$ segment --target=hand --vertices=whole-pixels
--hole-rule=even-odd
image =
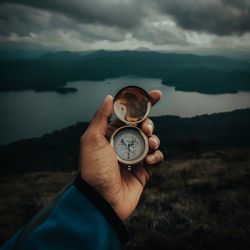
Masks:
[[[149,143],[150,151],[145,160],[141,165],[135,166],[129,171],[124,167],[121,166],[117,160],[115,152],[109,141],[111,134],[123,124],[117,119],[109,124],[107,123],[113,112],[113,98],[108,95],[105,99],[103,104],[93,118],[88,128],[81,138],[79,164],[82,178],[104,197],[103,198],[111,205],[121,220],[126,220],[133,211],[138,203],[141,194],[146,183],[156,166],[163,161],[163,155],[161,151],[157,150],[159,146],[160,142],[157,136],[153,135],[153,122],[148,118],[142,123],[141,128],[145,134],[149,137]],[[161,92],[157,90],[149,92],[153,104],[160,100]]]

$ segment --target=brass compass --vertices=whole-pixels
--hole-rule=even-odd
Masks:
[[[139,87],[135,86],[129,86],[120,90],[116,95],[114,99],[114,111],[116,115],[119,120],[125,123],[124,125],[116,130],[111,137],[110,142],[114,149],[115,150],[118,161],[128,166],[130,170],[132,166],[142,161],[146,156],[149,150],[148,139],[146,135],[143,132],[137,125],[146,119],[151,109],[151,99],[147,92],[143,89]]]

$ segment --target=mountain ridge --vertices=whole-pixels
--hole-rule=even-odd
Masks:
[[[32,89],[36,91],[55,91],[61,93],[76,91],[66,87],[67,82],[86,80],[102,81],[108,78],[114,78],[129,75],[135,75],[140,77],[157,78],[162,79],[163,84],[165,84],[176,87],[176,89],[184,91],[192,91],[209,94],[232,93],[236,93],[239,91],[250,91],[250,63],[248,62],[226,58],[218,56],[205,56],[176,54],[176,53],[167,54],[151,51],[144,52],[138,51],[106,51],[102,50],[81,54],[74,52],[64,51],[52,53],[48,53],[36,59],[0,60],[0,67],[1,71],[0,78],[0,91],[21,90]]]
[[[184,152],[188,152],[192,155],[196,155],[205,150],[209,150],[229,148],[245,148],[250,147],[250,109],[243,109],[229,112],[210,114],[212,115],[202,115],[189,118],[181,118],[177,116],[173,116],[151,117],[155,125],[155,133],[161,140],[161,148],[167,159],[174,158],[177,154],[179,158]],[[73,170],[77,169],[77,163],[80,138],[89,124],[81,122],[67,128],[47,134],[39,138],[35,138],[22,140],[0,147],[0,161],[1,163],[0,174],[4,175],[6,174],[32,172],[48,170]]]

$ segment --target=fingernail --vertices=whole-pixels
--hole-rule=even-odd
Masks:
[[[104,102],[108,102],[114,98],[110,95],[107,95],[104,100]]]
[[[148,161],[152,161],[151,162],[155,160],[155,156],[153,155],[148,155]]]

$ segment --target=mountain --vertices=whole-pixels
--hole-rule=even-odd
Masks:
[[[243,70],[250,71],[250,63],[242,60],[230,59],[225,57],[217,56],[202,56],[191,54],[165,53],[161,53],[153,51],[106,51],[98,51],[92,54],[85,57],[84,60],[102,60],[106,63],[111,64],[120,63],[124,66],[130,65],[151,68],[159,68],[163,67],[168,69],[170,68],[183,69],[183,68],[187,69],[201,67],[212,69],[225,71],[234,70]]]
[[[20,50],[24,50],[30,52],[35,51],[42,50],[46,52],[51,51],[57,49],[55,48],[41,45],[40,43],[36,43],[24,41],[20,42],[16,41],[1,41],[0,44],[1,50],[8,51]]]
[[[13,50],[0,50],[0,60],[24,60],[29,59],[27,60],[34,59],[39,58],[39,57],[48,52],[49,51],[43,50],[28,50],[20,49],[17,49]]]
[[[78,52],[60,51],[58,52],[49,52],[42,55],[38,58],[38,60],[43,61],[72,61],[72,62],[80,60],[84,57],[83,56],[93,53],[93,51]]]
[[[167,159],[179,158],[188,154],[194,158],[203,151],[218,149],[237,148],[250,148],[250,109],[243,109],[230,112],[207,115],[198,116],[190,118],[182,118],[175,116],[152,117],[155,124],[155,133],[161,140],[161,148]],[[45,135],[40,138],[36,138],[18,141],[4,146],[0,146],[0,163],[1,161],[0,175],[21,173],[50,170],[73,170],[77,169],[77,165],[79,142],[80,137],[87,127],[88,123],[77,123],[76,125]]]
[[[225,57],[234,59],[243,60],[250,62],[250,52],[247,50],[241,50],[233,49],[235,50],[224,48],[204,48],[200,49],[195,49],[190,51],[190,53],[201,55],[219,55]]]
[[[245,61],[216,56],[201,56],[189,54],[164,53],[160,53],[152,51],[120,51],[72,52],[62,51],[60,52],[46,53],[37,58],[31,59],[26,59],[0,60],[0,67],[1,71],[0,78],[0,91],[31,89],[38,91],[43,91],[48,90],[62,92],[73,91],[65,87],[66,83],[70,81],[89,80],[103,80],[107,78],[114,78],[127,75],[134,75],[152,78],[159,78],[163,80],[163,84],[174,86],[178,89],[185,91],[195,91],[203,93],[234,93],[240,90],[245,91],[250,91],[250,63]]]

